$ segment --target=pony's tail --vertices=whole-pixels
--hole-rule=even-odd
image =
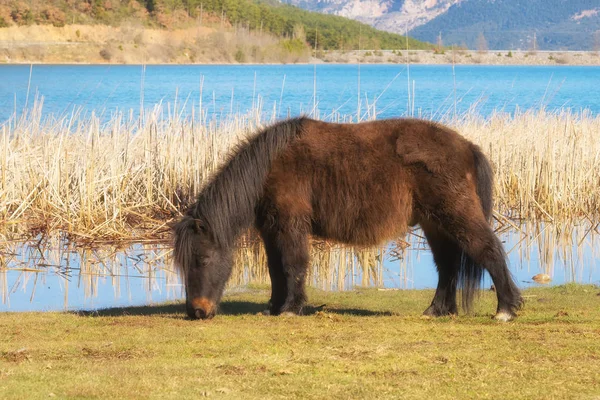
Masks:
[[[476,173],[476,177],[477,185],[476,189],[486,219],[491,222],[493,207],[493,188],[494,172],[489,162],[478,146],[472,145],[472,149]]]
[[[194,248],[197,242],[196,237],[198,228],[195,219],[189,215],[185,215],[182,219],[173,226],[174,236],[174,260],[175,264],[181,271],[185,278],[185,272],[191,268],[194,261]]]
[[[487,221],[491,222],[493,207],[493,181],[494,175],[493,170],[489,162],[478,146],[472,144],[471,149],[473,154],[476,177],[476,191],[479,198],[484,215]],[[468,256],[462,251],[458,279],[459,286],[462,288],[462,307],[469,313],[475,296],[479,291],[483,276],[483,268],[477,264]]]

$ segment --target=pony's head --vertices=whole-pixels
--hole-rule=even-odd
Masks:
[[[188,316],[193,319],[209,319],[215,315],[227,281],[231,273],[232,265],[231,251],[218,246],[207,228],[202,221],[186,215],[174,227],[175,239],[174,254],[175,262],[181,270],[186,290],[186,307]]]

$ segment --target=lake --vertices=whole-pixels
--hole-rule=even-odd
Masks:
[[[600,87],[600,67],[456,66],[398,65],[342,65],[307,65],[115,66],[1,65],[0,70],[0,124],[35,103],[43,102],[42,115],[55,118],[68,117],[72,112],[93,113],[107,119],[117,111],[134,113],[162,104],[165,112],[190,116],[202,107],[203,113],[220,118],[259,111],[266,116],[284,117],[304,113],[327,119],[355,116],[360,108],[361,118],[412,115],[441,119],[468,112],[486,117],[495,111],[513,113],[517,110],[539,109],[580,111],[586,109],[594,115],[600,111],[600,97],[593,88]],[[88,309],[153,303],[182,298],[182,286],[171,265],[168,244],[133,244],[125,249],[109,247],[90,249],[77,248],[60,238],[44,239],[40,242],[24,243],[6,243],[0,250],[5,269],[0,269],[0,311]],[[552,275],[552,284],[571,282],[600,284],[599,239],[598,226],[582,225],[565,236],[564,230],[548,225],[503,231],[501,236],[509,255],[511,270],[520,286],[534,285],[530,278],[538,272]],[[398,260],[385,259],[368,282],[388,288],[433,288],[438,280],[430,254],[415,236],[410,249]],[[360,271],[352,271],[345,276],[341,286],[313,279],[313,285],[327,289],[348,289],[364,281]],[[360,105],[357,101],[360,70]],[[229,290],[238,290],[240,286],[232,285]],[[258,281],[267,282],[265,274]]]
[[[302,113],[313,114],[315,104],[319,116],[324,119],[332,115],[356,115],[358,108],[358,87],[360,70],[360,110],[363,117],[368,113],[375,114],[380,118],[407,115],[419,115],[437,119],[454,114],[469,111],[487,115],[494,111],[514,112],[516,108],[557,110],[563,108],[574,110],[588,109],[595,113],[600,112],[600,97],[593,88],[600,87],[600,67],[552,66],[466,66],[436,65],[383,65],[286,65],[172,65],[127,66],[93,65],[1,65],[0,70],[0,122],[33,103],[36,96],[43,99],[44,115],[67,116],[75,109],[107,116],[116,110],[139,112],[140,107],[150,108],[159,103],[175,106],[189,113],[199,106],[201,98],[204,111],[216,115],[247,112],[260,107],[265,114],[283,117]]]
[[[157,303],[184,298],[184,289],[171,261],[169,243],[138,243],[125,247],[105,246],[97,248],[79,248],[58,237],[25,243],[13,243],[0,250],[0,254],[6,262],[6,269],[0,269],[0,311],[37,311],[93,309]],[[508,254],[510,269],[519,287],[538,286],[531,278],[540,273],[551,275],[553,285],[575,282],[589,284],[600,284],[600,233],[593,226],[578,226],[566,235],[566,230],[550,225],[536,225],[507,230],[499,234]],[[411,245],[398,260],[389,248],[385,249],[384,261],[375,263],[366,280],[367,285],[391,289],[413,289],[434,288],[437,284],[437,275],[431,254],[420,237],[422,233],[417,231],[407,237]],[[365,284],[361,268],[338,268],[330,274],[331,280],[321,278],[314,258],[310,280],[312,286],[327,290],[348,289]],[[234,270],[228,291],[244,290],[244,282],[269,284],[266,268],[260,273],[246,269]],[[486,274],[482,288],[489,288],[492,282]]]

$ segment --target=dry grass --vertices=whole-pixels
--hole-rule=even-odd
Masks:
[[[451,124],[460,132],[482,147],[494,165],[496,173],[496,204],[498,209],[508,217],[520,220],[540,219],[558,223],[587,219],[594,224],[598,220],[600,207],[600,142],[597,135],[600,130],[600,118],[588,112],[577,114],[566,112],[558,114],[543,111],[519,113],[515,117],[499,114],[483,119],[469,115]]]
[[[62,231],[80,238],[106,239],[150,237],[159,237],[168,230],[166,221],[179,215],[180,210],[192,200],[232,146],[242,137],[265,123],[261,109],[249,115],[220,119],[206,115],[183,117],[177,107],[164,111],[158,107],[146,112],[140,120],[120,114],[105,122],[94,116],[84,117],[76,114],[66,119],[42,118],[39,104],[21,118],[9,120],[0,129],[0,219],[3,230],[19,233]],[[486,119],[469,116],[449,122],[453,127],[482,147],[496,168],[496,204],[499,211],[512,220],[539,219],[554,222],[574,221],[587,218],[596,222],[600,208],[600,142],[596,139],[600,128],[600,117],[585,113],[577,115],[570,113],[554,114],[538,111],[511,116],[498,114]]]
[[[311,305],[325,305],[301,317],[267,317],[254,314],[263,309],[268,296],[267,290],[255,290],[228,296],[222,305],[222,314],[209,322],[185,320],[182,304],[107,310],[91,314],[51,313],[0,313],[0,397],[4,399],[41,398],[88,398],[157,399],[210,397],[245,399],[285,398],[320,399],[375,398],[440,399],[497,398],[516,399],[594,399],[600,396],[600,299],[598,286],[568,286],[526,290],[526,308],[514,323],[498,324],[489,318],[495,303],[494,293],[485,292],[473,315],[431,320],[419,317],[434,291],[389,291],[363,290],[343,293],[310,291]]]

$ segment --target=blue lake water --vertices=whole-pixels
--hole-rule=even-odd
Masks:
[[[379,118],[412,114],[435,118],[454,113],[454,104],[458,113],[473,109],[484,116],[495,110],[512,112],[516,109],[538,109],[542,107],[552,110],[567,108],[576,111],[588,109],[597,114],[600,109],[600,67],[558,66],[463,66],[436,65],[386,65],[352,65],[238,65],[132,66],[32,65],[1,65],[0,70],[0,122],[19,112],[27,105],[31,106],[36,96],[44,100],[43,113],[58,116],[68,115],[75,108],[108,116],[117,109],[125,111],[151,107],[159,103],[176,105],[190,113],[192,108],[197,109],[202,97],[202,109],[212,114],[244,113],[260,105],[264,113],[281,117],[303,113],[312,114],[315,103],[320,118],[326,118],[334,111],[342,115],[356,115],[358,107],[358,87],[360,70],[361,115],[375,112]]]
[[[359,65],[305,65],[117,66],[1,65],[0,70],[0,124],[43,98],[42,114],[58,118],[69,116],[74,110],[101,115],[107,120],[114,111],[133,112],[163,104],[166,113],[175,109],[188,116],[202,105],[203,112],[221,117],[260,109],[265,115],[283,117],[305,113],[326,119],[338,116],[356,116],[358,108]],[[361,65],[360,70],[360,116],[376,114],[378,118],[413,115],[438,119],[470,111],[485,116],[495,111],[513,112],[517,109],[580,110],[587,109],[596,115],[600,110],[600,67],[476,66],[414,65]],[[89,309],[153,303],[182,297],[182,287],[169,262],[165,262],[165,247],[136,245],[125,252],[99,250],[95,252],[67,251],[59,243],[43,249],[21,245],[9,248],[0,248],[0,253],[10,259],[8,268],[0,270],[0,311]],[[549,273],[553,284],[569,282],[600,284],[600,265],[597,253],[600,233],[584,229],[561,246],[554,246],[555,239],[546,240],[550,247],[542,245],[543,241],[523,240],[523,233],[513,232],[503,236],[509,255],[511,270],[522,287],[532,285],[531,277],[538,273]],[[429,251],[407,251],[404,263],[386,261],[381,270],[381,283],[388,288],[434,288],[438,279]]]
[[[67,242],[55,241],[40,246],[38,241],[27,245],[16,243],[2,250],[7,269],[0,270],[0,311],[33,311],[95,309],[159,303],[170,300],[184,299],[184,290],[178,275],[173,269],[168,244],[135,244],[125,250],[108,247],[95,249],[70,248]],[[520,288],[539,285],[532,280],[533,276],[541,273],[550,275],[552,286],[573,282],[600,285],[600,233],[588,227],[579,227],[566,237],[563,230],[550,225],[539,228],[504,232],[500,236],[508,253],[509,268]],[[403,253],[401,260],[394,260],[388,253],[383,263],[376,268],[378,277],[371,276],[368,284],[393,289],[413,289],[436,288],[437,275],[431,254],[420,239],[410,236],[411,247]],[[265,267],[260,277],[253,273],[234,274],[228,291],[241,290],[248,283],[269,283]],[[351,289],[362,284],[362,271],[358,269],[352,272],[346,272],[341,289]],[[341,288],[335,283],[316,279],[314,269],[311,285],[328,290]],[[486,274],[482,287],[489,288],[491,281]],[[253,274],[255,279],[246,279]]]

